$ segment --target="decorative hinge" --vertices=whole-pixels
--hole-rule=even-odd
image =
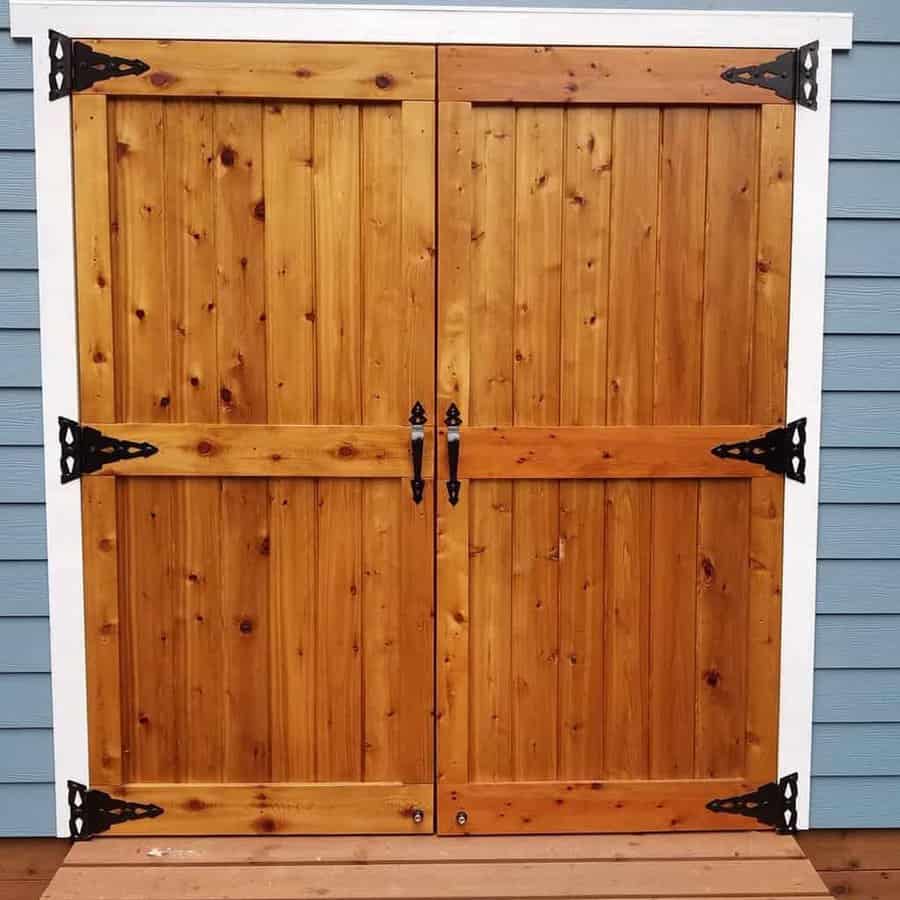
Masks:
[[[789,423],[785,426],[767,432],[764,436],[746,441],[729,444],[722,444],[712,448],[711,453],[719,458],[740,460],[762,465],[770,472],[784,475],[789,479],[804,483],[806,462],[805,455],[806,431],[807,418],[802,418]]]
[[[84,841],[92,839],[95,835],[107,831],[113,826],[126,822],[149,818],[156,818],[164,813],[164,809],[154,804],[147,804],[119,800],[102,791],[88,788],[83,784],[68,780],[68,802],[70,813],[69,825],[72,841]]]
[[[797,833],[798,772],[782,777],[779,781],[765,784],[753,792],[725,799],[716,799],[709,802],[706,808],[713,812],[738,815],[753,818],[762,823],[771,826],[780,834]]]
[[[773,61],[742,67],[731,67],[722,72],[721,78],[731,83],[751,85],[774,91],[781,98],[793,101],[802,106],[813,110],[817,109],[817,73],[819,62],[819,41],[814,41],[799,48],[780,55]]]
[[[89,426],[83,426],[76,422],[59,416],[59,432],[61,481],[64,484],[77,479],[83,475],[98,471],[106,464],[118,461],[152,456],[158,452],[158,447],[146,442],[136,442],[107,436],[98,430]]]
[[[89,88],[96,83],[107,79],[132,75],[139,75],[149,71],[150,66],[141,60],[118,57],[96,51],[88,45],[53,30],[49,30],[50,84],[49,99],[52,101]]]

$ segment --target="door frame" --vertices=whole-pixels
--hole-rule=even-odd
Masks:
[[[80,484],[59,485],[57,415],[76,415],[79,408],[77,350],[71,99],[48,102],[47,29],[81,37],[139,39],[249,40],[368,42],[771,48],[797,47],[814,40],[820,41],[818,112],[796,106],[795,153],[787,419],[807,416],[807,484],[786,481],[785,493],[778,772],[799,772],[798,826],[809,828],[812,734],[816,571],[832,51],[852,47],[852,13],[739,12],[735,11],[390,6],[283,3],[188,3],[152,0],[10,0],[12,37],[32,39],[33,54],[41,361],[49,597],[56,834],[68,836],[67,778],[88,782],[88,755],[81,505]]]

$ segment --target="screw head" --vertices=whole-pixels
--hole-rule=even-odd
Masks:
[[[425,818],[425,813],[423,809],[419,808],[414,808],[412,811],[412,818],[415,824],[419,824],[423,823]]]
[[[468,813],[464,810],[459,810],[456,815],[456,823],[461,827],[466,825],[468,821]]]

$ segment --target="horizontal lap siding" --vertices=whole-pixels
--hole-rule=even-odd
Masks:
[[[813,824],[817,826],[900,826],[900,663],[889,654],[900,627],[900,447],[900,307],[900,5],[874,0],[761,0],[753,9],[855,11],[855,51],[836,55],[832,117],[830,212],[824,395],[818,639],[815,706]],[[0,614],[14,626],[0,627],[0,834],[50,833],[52,826],[49,677],[46,673],[46,575],[42,477],[33,166],[33,127],[29,48],[0,31],[0,538]],[[595,5],[611,8],[748,9],[747,0],[603,0]],[[0,0],[0,30],[9,27],[6,3]],[[547,6],[570,6],[573,0],[544,1]],[[12,647],[15,640],[27,642],[27,648]]]
[[[35,170],[31,81],[31,46],[26,42],[12,42],[8,32],[0,30],[0,836],[52,834],[55,830],[53,807],[49,640],[43,475],[36,256]],[[0,29],[8,26],[6,3],[0,0]]]

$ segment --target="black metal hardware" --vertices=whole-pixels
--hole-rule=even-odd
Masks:
[[[146,442],[137,442],[109,437],[96,429],[59,416],[59,429],[61,481],[64,484],[77,479],[83,475],[98,471],[106,464],[123,460],[150,457],[158,452],[158,447]]]
[[[447,448],[449,475],[449,479],[446,483],[449,503],[454,506],[458,503],[461,486],[458,476],[460,445],[460,428],[462,421],[459,410],[454,402],[448,408],[444,423],[447,427]]]
[[[780,834],[797,833],[797,813],[798,773],[792,773],[775,782],[765,784],[754,792],[725,799],[716,799],[709,802],[706,808],[713,812],[745,816],[771,826]]]
[[[92,47],[53,30],[49,30],[50,86],[49,99],[52,101],[89,88],[98,82],[112,78],[142,74],[150,70],[150,66],[141,60],[118,57],[96,51]]]
[[[68,802],[70,813],[70,835],[73,841],[87,841],[97,834],[108,831],[111,827],[126,822],[149,818],[156,818],[164,813],[164,809],[154,804],[147,804],[119,800],[102,791],[88,788],[83,784],[68,780]]]
[[[423,498],[425,483],[422,477],[422,469],[425,435],[425,426],[427,419],[423,405],[417,401],[412,408],[409,420],[410,426],[410,442],[413,464],[413,477],[411,481],[412,495],[415,503],[419,504]]]
[[[731,83],[752,85],[774,91],[778,96],[795,102],[802,106],[813,110],[817,109],[817,73],[819,62],[819,42],[815,41],[780,55],[775,60],[755,65],[729,68],[722,72],[721,78]]]
[[[784,427],[771,430],[761,437],[731,444],[722,444],[712,448],[711,453],[719,458],[740,460],[762,465],[769,471],[779,474],[784,474],[787,478],[803,483],[805,482],[805,468],[806,418],[802,418],[789,423]]]

